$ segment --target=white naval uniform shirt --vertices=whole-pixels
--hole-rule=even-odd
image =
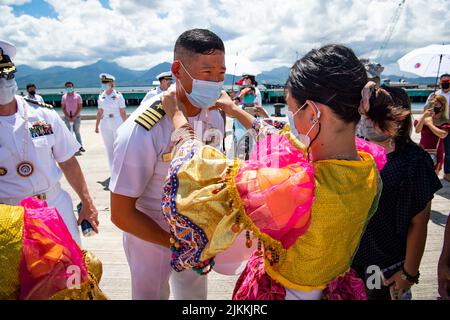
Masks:
[[[262,96],[260,91],[256,86],[255,88],[255,99],[254,103],[259,105],[262,106]]]
[[[126,107],[125,104],[125,99],[124,99],[122,94],[113,89],[111,94],[107,95],[105,91],[99,95],[98,104],[98,108],[104,110],[103,119],[108,118],[111,113],[114,117],[120,117],[120,109],[124,109]]]
[[[0,176],[0,199],[19,198],[19,201],[26,197],[46,192],[58,183],[62,175],[62,173],[56,162],[64,162],[70,159],[79,149],[80,145],[69,131],[56,111],[43,107],[39,107],[27,102],[20,96],[16,96],[18,110],[13,116],[0,116],[0,168],[6,169],[7,173]],[[24,110],[26,106],[28,114],[28,127],[32,128],[39,121],[43,121],[51,127],[53,133],[32,137],[30,130],[24,131]],[[33,174],[25,178],[20,176],[17,172],[17,165],[25,160],[32,163],[34,168]],[[23,160],[24,137],[28,142],[27,158]]]
[[[44,103],[45,103],[44,99],[40,95],[36,94],[34,96],[30,96],[28,93],[25,97],[25,98],[39,102]]]
[[[169,227],[163,217],[161,210],[161,204],[163,188],[168,171],[170,160],[163,161],[163,155],[171,153],[172,148],[171,141],[171,135],[174,129],[171,121],[166,115],[152,128],[148,131],[134,121],[137,117],[156,101],[160,98],[160,94],[140,105],[117,131],[118,135],[114,144],[114,157],[111,178],[109,187],[112,192],[137,199],[136,208],[150,217],[164,229],[168,231]],[[203,125],[203,131],[209,129],[218,129],[223,137],[224,131],[224,122],[220,113],[216,110],[212,111],[202,110],[199,115],[188,119],[191,125],[198,124],[197,129]]]
[[[165,91],[161,89],[159,85],[158,87],[153,89],[149,91],[148,92],[143,99],[141,103],[142,103],[154,97],[155,96],[160,94],[164,92]]]

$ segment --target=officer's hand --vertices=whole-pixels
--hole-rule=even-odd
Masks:
[[[174,114],[179,111],[182,111],[179,106],[176,94],[176,90],[174,89],[170,89],[172,90],[168,90],[163,94],[162,99],[162,104],[165,112],[168,117],[173,118]]]
[[[78,225],[81,225],[82,221],[86,219],[92,226],[95,232],[98,233],[98,227],[99,223],[98,218],[98,214],[97,210],[93,204],[91,204],[93,203],[89,201],[87,202],[82,202],[82,209],[79,215],[78,221]]]
[[[98,135],[99,131],[99,128],[96,127],[95,129],[95,133],[97,133]]]
[[[215,106],[210,109],[219,109],[223,110],[226,114],[227,115],[231,117],[234,117],[235,111],[240,108],[233,102],[233,101],[227,93],[223,90],[222,91],[221,95],[219,98],[216,102]]]

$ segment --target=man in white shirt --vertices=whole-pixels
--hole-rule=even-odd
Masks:
[[[75,241],[81,246],[81,242],[78,225],[85,219],[89,222],[96,232],[98,224],[98,213],[92,202],[80,165],[74,155],[81,147],[69,131],[56,111],[50,105],[32,100],[29,102],[22,97],[15,94],[17,90],[17,84],[14,78],[15,66],[12,61],[16,51],[13,45],[5,41],[0,41],[0,203],[11,205],[17,205],[25,198],[34,196],[47,201],[48,205],[56,208]],[[80,198],[83,206],[78,219],[74,215],[72,200],[69,194],[61,188],[60,181],[62,173]]]
[[[25,97],[25,99],[36,101],[42,103],[44,103],[44,99],[40,95],[36,94],[36,88],[35,84],[33,84],[29,83],[31,84],[27,84],[26,88],[27,90],[27,94]]]
[[[156,77],[160,84],[159,86],[149,91],[146,95],[142,101],[142,103],[161,93],[165,92],[170,86],[172,83],[172,74],[171,71],[169,71],[161,73]]]
[[[428,99],[429,100],[431,96],[435,95],[439,95],[444,96],[447,100],[448,105],[450,105],[450,74],[443,74],[440,78],[440,90],[437,91],[429,96]],[[444,178],[445,180],[450,182],[450,135],[448,135],[444,140],[445,153],[444,166]],[[448,116],[450,117],[450,113]]]
[[[98,110],[96,120],[95,133],[101,133],[105,146],[107,152],[109,167],[111,170],[113,158],[113,143],[117,136],[117,129],[127,119],[125,100],[122,94],[114,89],[115,85],[115,77],[107,73],[103,73],[99,75],[102,85],[102,92],[99,96],[98,101]]]
[[[114,224],[124,231],[124,247],[130,268],[132,281],[132,299],[168,299],[171,289],[176,300],[207,299],[207,277],[199,275],[193,271],[179,273],[172,270],[170,263],[171,256],[169,226],[162,215],[161,204],[163,187],[172,158],[172,150],[171,135],[174,129],[171,120],[165,116],[160,94],[143,103],[117,131],[118,136],[114,144],[114,158],[110,185],[111,195],[111,218]],[[195,29],[184,32],[178,39],[175,46],[172,70],[177,82],[175,87],[179,103],[184,105],[189,121],[197,131],[197,136],[202,137],[205,143],[221,145],[224,132],[224,122],[219,110],[209,111],[209,107],[213,106],[220,95],[225,75],[224,44],[218,36],[208,30]]]

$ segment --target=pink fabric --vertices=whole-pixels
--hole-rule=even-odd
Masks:
[[[232,298],[234,300],[285,300],[286,294],[285,288],[267,275],[264,269],[264,261],[262,256],[256,256],[254,253],[249,260],[246,267],[240,276],[235,286]]]
[[[376,164],[378,171],[381,171],[384,167],[387,161],[386,150],[381,146],[376,144],[357,137],[355,138],[356,146],[357,150],[365,152],[371,154]]]
[[[286,295],[286,291],[284,287],[269,276],[264,269],[264,261],[262,256],[253,255],[249,260],[246,267],[236,283],[232,298],[234,300],[285,300]],[[332,300],[367,300],[367,297],[363,280],[358,277],[355,271],[351,270],[341,277],[338,277],[328,284],[323,293],[325,299]]]
[[[262,232],[281,242],[283,247],[287,248],[294,244],[297,239],[306,232],[311,220],[311,209],[314,198],[314,180],[313,167],[305,158],[302,152],[293,146],[285,136],[274,134],[259,142],[248,160],[241,167],[235,180],[240,197],[244,204],[248,216]]]
[[[323,292],[324,296],[329,300],[367,300],[367,297],[363,280],[360,278],[358,276],[354,270],[351,270],[341,277],[338,277],[331,282],[326,288]]]
[[[65,109],[66,111],[69,116],[72,111],[72,116],[74,116],[78,109],[78,104],[82,104],[82,99],[80,95],[78,93],[74,92],[74,93],[70,95],[68,94],[67,93],[63,95],[62,100],[62,104],[65,104]]]
[[[64,222],[55,208],[49,208],[45,201],[41,201],[34,198],[26,198],[19,204],[25,208],[24,217],[23,246],[22,259],[20,265],[19,275],[20,281],[20,299],[48,299],[59,291],[66,289],[71,285],[75,285],[76,283],[68,280],[74,279],[80,284],[88,280],[87,273],[82,257],[82,253],[69,232]],[[73,278],[74,274],[78,274],[77,278]]]

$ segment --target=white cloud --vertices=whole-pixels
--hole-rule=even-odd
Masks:
[[[37,18],[27,15],[15,16],[10,6],[14,1],[0,0],[0,37],[16,44],[18,48],[17,62],[45,68],[52,65],[77,66],[95,62],[100,59],[113,60],[128,68],[145,69],[172,58],[172,49],[177,36],[187,29],[197,27],[208,28],[218,33],[225,41],[227,53],[236,53],[249,58],[265,70],[294,63],[297,52],[300,56],[311,49],[329,43],[342,43],[354,48],[357,54],[364,57],[375,56],[388,28],[399,1],[395,0],[345,0],[286,0],[280,1],[270,0],[252,1],[230,0],[189,0],[179,1],[109,0],[110,8],[105,8],[96,0],[47,0],[57,14],[57,18]],[[433,1],[421,0],[408,0],[388,48],[384,52],[383,62],[388,70],[395,70],[395,61],[410,50],[433,43],[442,43],[450,38],[450,0]]]
[[[24,4],[29,3],[32,1],[30,0],[0,0],[0,5],[17,5],[19,6]]]

